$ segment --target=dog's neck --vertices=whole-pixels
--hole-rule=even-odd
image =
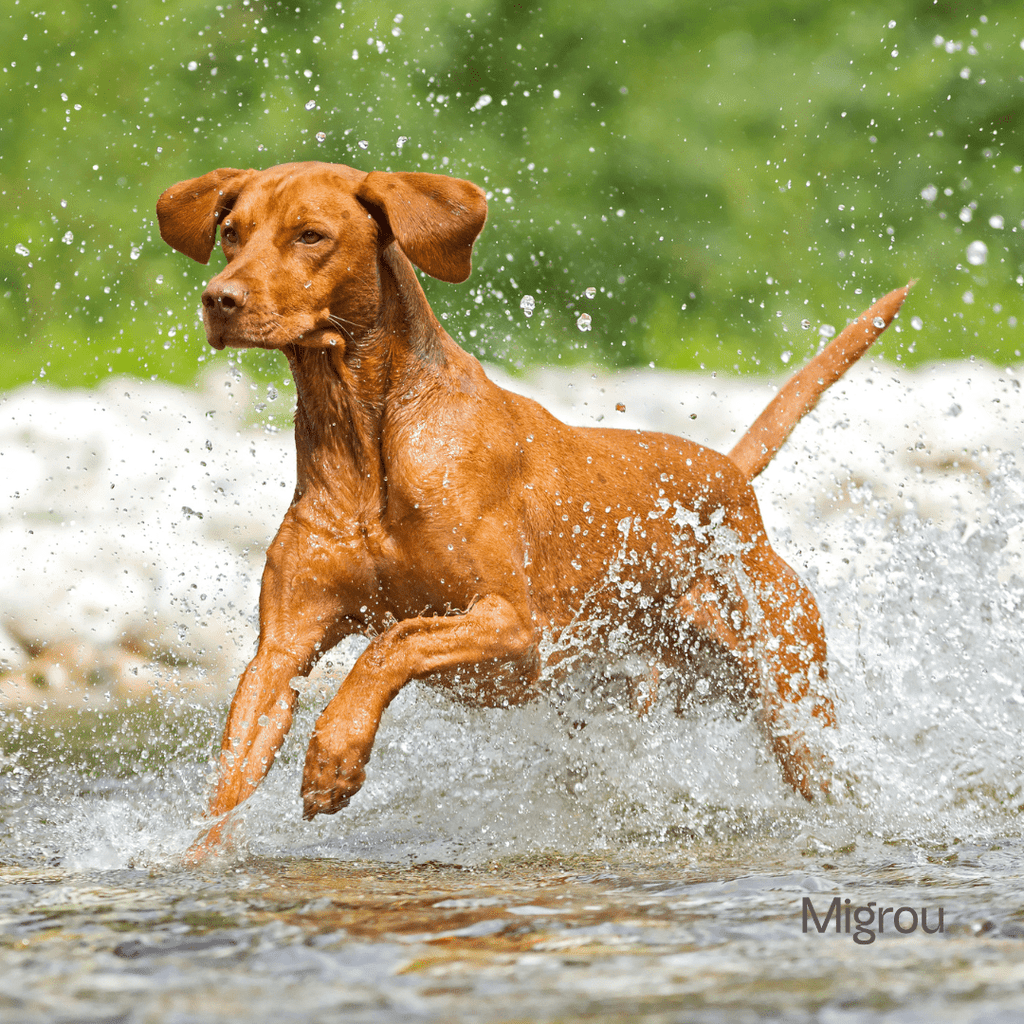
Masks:
[[[376,322],[366,331],[346,336],[337,346],[315,347],[291,345],[284,348],[296,386],[297,400],[295,419],[297,463],[297,497],[312,489],[322,492],[327,501],[342,499],[342,507],[357,506],[361,515],[378,517],[387,505],[387,482],[383,451],[383,434],[388,404],[393,394],[405,395],[418,389],[447,364],[447,347],[454,345],[436,321],[409,261],[393,244],[382,252],[378,264],[380,300]]]

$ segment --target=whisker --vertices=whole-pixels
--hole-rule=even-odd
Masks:
[[[342,327],[349,325],[361,330],[366,330],[366,325],[332,314],[328,314],[327,318],[329,321],[337,326]]]

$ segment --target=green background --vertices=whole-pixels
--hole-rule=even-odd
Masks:
[[[684,0],[635,0],[630,4],[471,2],[211,3],[121,0],[117,3],[13,1],[0,20],[0,388],[39,378],[64,385],[90,384],[114,372],[189,383],[209,356],[195,314],[209,271],[164,246],[154,223],[155,198],[169,185],[218,166],[265,166],[298,159],[338,160],[360,168],[432,170],[469,178],[490,191],[490,214],[468,285],[425,282],[433,305],[462,345],[511,369],[555,360],[772,373],[816,350],[823,324],[840,327],[876,296],[919,277],[897,332],[882,342],[886,358],[909,362],[974,355],[1006,363],[1020,359],[1024,255],[1024,8],[1019,0],[988,3],[909,0],[843,5],[810,0],[700,4]],[[268,353],[245,353],[242,364],[260,376],[284,374],[284,361]],[[534,295],[538,311],[528,320],[519,308],[523,294]],[[968,246],[986,245],[986,262],[970,263]],[[581,310],[593,317],[593,331],[576,329]]]

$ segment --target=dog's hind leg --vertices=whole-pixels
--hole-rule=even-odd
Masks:
[[[827,652],[824,629],[814,597],[792,569],[765,542],[750,553],[757,566],[753,586],[762,622],[745,645],[748,657],[759,671],[761,722],[787,782],[809,800],[830,791],[831,766],[813,738],[813,732],[822,727],[836,727],[835,707],[827,692]]]
[[[830,769],[826,758],[816,749],[810,730],[836,726],[835,706],[824,690],[827,679],[825,634],[813,595],[763,538],[749,545],[738,558],[737,572],[722,572],[698,580],[679,601],[675,609],[687,626],[713,642],[733,660],[743,680],[744,696],[756,705],[760,723],[787,783],[809,800],[830,790]]]

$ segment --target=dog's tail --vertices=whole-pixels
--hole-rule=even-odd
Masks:
[[[879,300],[847,327],[825,348],[783,386],[731,451],[729,457],[750,481],[761,473],[785,442],[800,419],[814,408],[822,394],[850,368],[882,333],[898,312],[910,288],[915,282],[911,281],[907,286],[893,291]]]

